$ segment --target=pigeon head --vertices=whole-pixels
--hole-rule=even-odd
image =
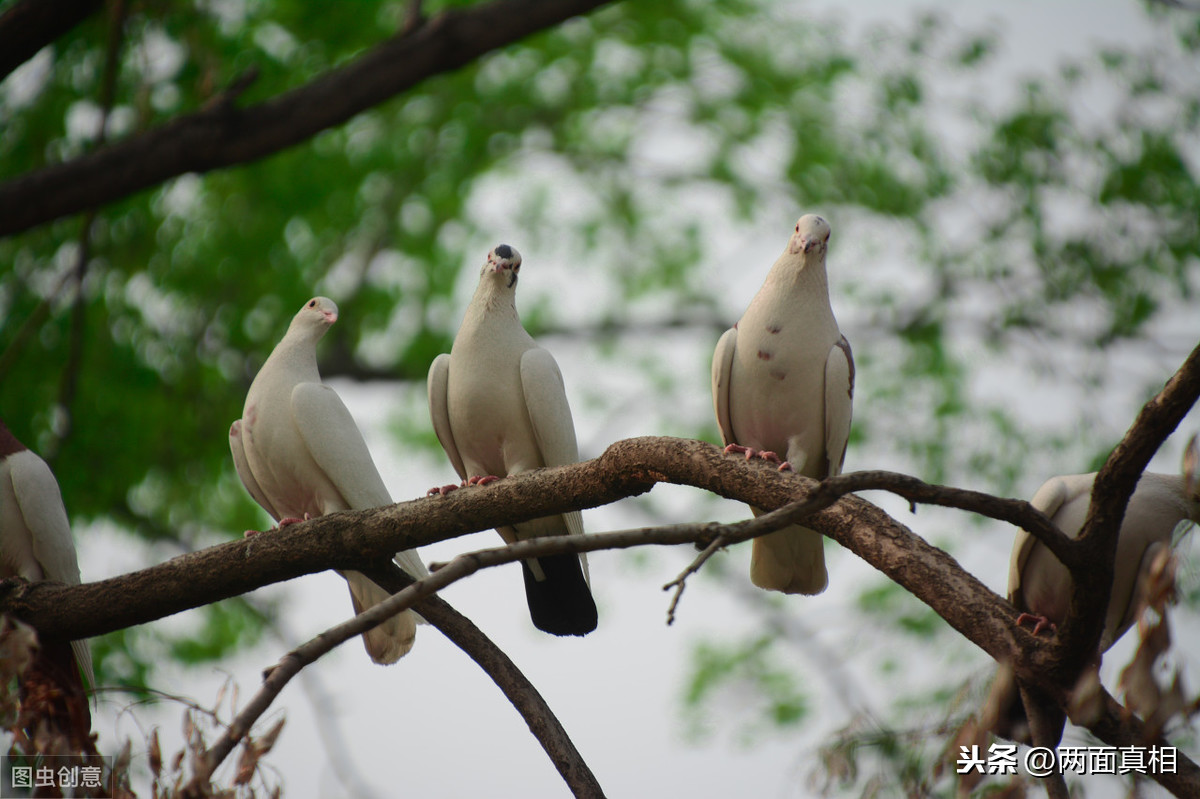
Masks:
[[[482,276],[489,273],[500,275],[507,273],[506,288],[512,288],[517,281],[519,271],[522,261],[521,255],[512,247],[506,244],[499,244],[488,253],[486,262],[481,273]]]
[[[820,216],[809,214],[798,219],[788,246],[788,252],[792,254],[802,254],[806,256],[823,256],[826,251],[831,231],[830,225]]]
[[[338,308],[332,299],[319,296],[308,300],[293,319],[288,331],[296,330],[318,339],[324,335],[325,331],[337,321],[338,315]]]

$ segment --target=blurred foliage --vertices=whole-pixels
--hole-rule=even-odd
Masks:
[[[1097,459],[1114,441],[1094,434],[1097,411],[1085,406],[1072,427],[1038,426],[1016,417],[1010,398],[977,385],[980,363],[1022,351],[1039,377],[1063,378],[1098,392],[1113,379],[1106,353],[1124,343],[1146,341],[1157,319],[1196,300],[1200,222],[1195,143],[1200,122],[1200,24],[1193,15],[1160,10],[1156,48],[1106,50],[1028,81],[1002,101],[977,90],[1001,42],[996,33],[963,31],[933,16],[850,39],[837,20],[766,0],[667,0],[617,4],[498,51],[452,74],[437,77],[299,146],[249,165],[178,179],[99,210],[89,235],[82,293],[75,291],[83,223],[69,218],[0,242],[0,413],[19,437],[53,463],[73,519],[113,521],[131,536],[189,549],[262,522],[232,471],[225,435],[253,375],[302,301],[318,291],[334,297],[343,313],[324,346],[323,374],[421,381],[434,355],[448,349],[459,318],[458,287],[501,233],[533,263],[562,263],[588,296],[583,306],[529,289],[522,312],[531,329],[588,339],[592,358],[635,370],[656,397],[671,397],[708,374],[634,347],[646,329],[708,343],[740,313],[715,286],[757,279],[767,264],[730,263],[729,242],[786,232],[799,212],[817,208],[836,221],[831,266],[836,308],[855,346],[859,375],[851,458],[873,443],[928,481],[976,480],[998,492],[1012,491],[1037,454],[1071,448],[1077,463]],[[106,116],[98,104],[108,22],[100,15],[73,30],[0,85],[0,180],[74,157],[92,147],[102,117],[113,140],[198,108],[251,68],[259,74],[240,102],[259,103],[356,56],[399,29],[408,3],[375,0],[313,8],[297,1],[159,3],[130,1],[114,106]],[[808,706],[768,639],[751,635],[742,642],[700,645],[686,701],[696,712],[726,684],[751,685],[770,725],[795,726]],[[220,657],[256,636],[263,620],[235,602],[214,607],[191,643],[138,627],[96,643],[101,679],[145,686],[156,652],[191,662]],[[891,590],[865,585],[859,609],[909,636],[933,636],[939,624]],[[390,424],[406,445],[436,447],[418,403],[407,403]],[[687,417],[672,400],[644,423],[715,439],[711,420]],[[628,409],[599,390],[590,400]],[[426,13],[468,2],[427,3]]]
[[[692,675],[683,693],[691,737],[701,739],[710,736],[715,725],[702,715],[702,709],[716,703],[714,695],[719,688],[733,686],[740,695],[735,703],[742,709],[755,703],[763,706],[755,715],[771,734],[778,728],[792,727],[802,722],[809,712],[809,703],[797,685],[797,675],[794,669],[779,663],[769,655],[774,642],[772,636],[758,636],[749,641],[732,645],[704,642],[695,646],[692,657]],[[764,731],[760,728],[741,730],[740,737],[748,743]]]

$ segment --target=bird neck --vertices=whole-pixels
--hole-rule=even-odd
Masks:
[[[286,336],[276,347],[268,358],[268,362],[287,366],[290,373],[295,374],[299,377],[301,382],[319,382],[320,378],[316,355],[316,343],[321,339],[320,334],[314,338],[302,334],[294,336]]]
[[[514,322],[521,324],[515,303],[515,291],[504,285],[502,276],[485,273],[481,278],[464,318],[463,327],[479,327],[488,322]]]
[[[786,256],[779,259],[767,275],[764,288],[768,285],[774,290],[790,296],[799,296],[828,303],[828,283],[824,260],[816,257],[806,260],[790,258]]]

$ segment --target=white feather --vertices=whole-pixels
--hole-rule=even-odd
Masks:
[[[439,355],[430,368],[428,390],[431,418],[436,433],[457,473],[464,479],[485,476],[504,477],[548,466],[566,465],[578,461],[577,441],[561,373],[551,354],[537,345],[522,326],[515,304],[516,275],[522,261],[514,249],[497,247],[490,253],[449,355]],[[580,513],[557,514],[497,529],[506,542],[552,535],[580,535],[584,533]],[[538,582],[547,578],[537,558],[525,562]],[[583,555],[579,557],[586,582],[587,562]]]
[[[77,555],[68,517],[57,481],[49,467],[39,456],[26,448],[0,458],[0,577],[19,576],[31,581],[48,580],[77,586],[81,581]],[[75,660],[85,674],[87,687],[93,687],[95,682],[89,648],[86,640],[71,641]]]
[[[822,218],[810,215],[800,219],[790,240],[737,325],[723,334],[713,355],[712,378],[714,409],[724,442],[776,453],[801,474],[819,479],[841,472],[850,427],[854,371],[849,347],[836,324],[829,301],[824,259],[830,228]],[[822,536],[798,524],[752,541],[751,579],[759,587],[790,593],[819,594],[827,585]]]
[[[332,388],[321,383],[316,361],[316,343],[337,317],[336,305],[326,298],[313,298],[301,309],[249,388],[242,419],[230,426],[230,443],[236,469],[251,496],[275,519],[313,517],[348,509],[367,509],[392,503],[359,430],[347,408]],[[414,640],[418,615],[406,610],[363,635],[365,648],[376,663],[393,663],[410,650]],[[356,614],[386,599],[390,594],[358,572],[345,572]],[[429,574],[414,550],[397,553],[396,562],[414,579]]]

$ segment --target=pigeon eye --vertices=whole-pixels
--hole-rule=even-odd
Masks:
[[[308,303],[308,307],[313,308],[315,308],[318,302],[314,299]]]

